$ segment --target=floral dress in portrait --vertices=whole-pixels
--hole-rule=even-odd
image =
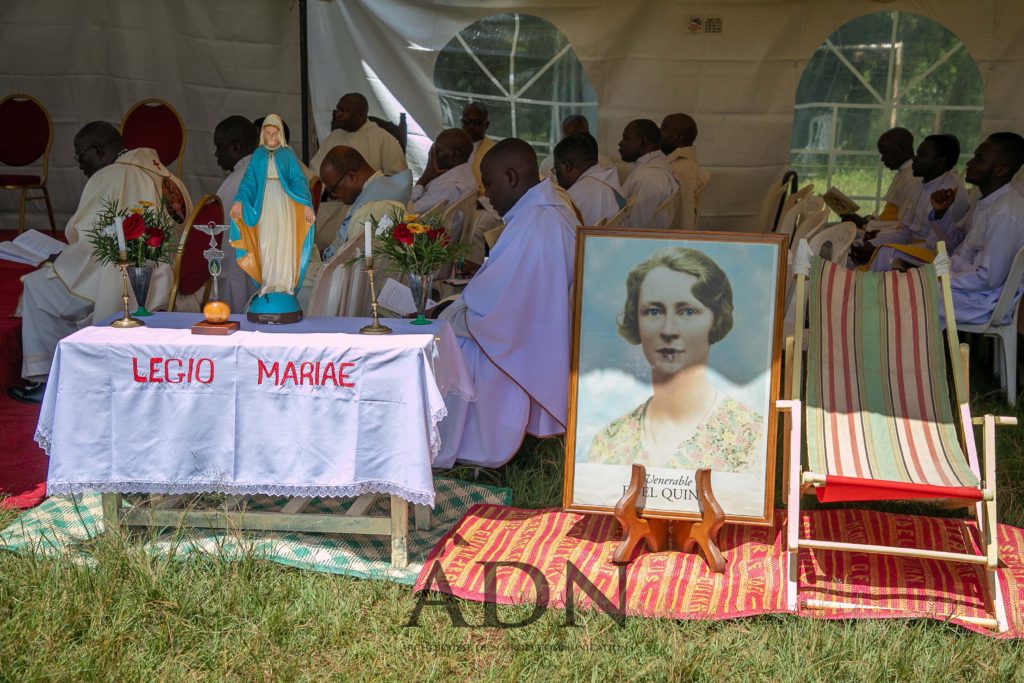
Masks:
[[[668,458],[653,458],[648,450],[645,426],[647,410],[651,399],[609,424],[594,439],[587,462],[598,464],[629,464],[638,463],[650,467],[692,470],[706,467],[719,472],[745,472],[753,468],[758,454],[755,450],[762,433],[762,417],[729,397],[721,397],[704,421],[685,439],[677,446]]]

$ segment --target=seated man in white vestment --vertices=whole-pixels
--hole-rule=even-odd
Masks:
[[[489,150],[494,146],[495,142],[486,136],[486,132],[489,126],[489,114],[486,106],[479,102],[470,102],[463,109],[460,122],[463,130],[469,135],[473,145],[473,150],[470,156],[469,161],[478,185],[479,194],[484,194],[481,178],[481,173],[480,169],[482,160]]]
[[[214,133],[215,156],[218,166],[229,174],[215,192],[221,201],[227,220],[227,213],[234,202],[242,179],[249,164],[252,153],[258,145],[259,131],[245,116],[236,115],[228,117],[217,124]],[[222,263],[222,270],[219,280],[220,295],[233,311],[243,311],[250,297],[256,291],[258,285],[237,266],[235,250],[227,245],[226,236],[221,248],[225,253]]]
[[[485,190],[496,211],[503,217],[506,227],[487,260],[457,300],[442,313],[458,335],[460,346],[474,381],[476,400],[471,402],[450,393],[446,400],[448,414],[441,424],[442,446],[434,467],[451,467],[456,461],[491,467],[501,466],[515,455],[526,433],[544,437],[564,432],[567,418],[571,305],[570,292],[573,284],[577,217],[548,180],[539,181],[535,151],[526,142],[512,138],[495,144],[481,167]]]
[[[23,278],[23,293],[21,302],[23,357],[22,375],[30,384],[27,390],[11,389],[12,395],[21,400],[41,402],[44,384],[58,341],[78,329],[108,317],[122,310],[122,273],[116,266],[101,264],[94,256],[87,232],[108,201],[117,201],[118,210],[134,208],[141,200],[158,204],[164,199],[173,219],[180,225],[193,207],[185,186],[161,164],[154,150],[146,148],[125,151],[119,131],[107,122],[92,122],[83,127],[74,138],[75,159],[88,180],[83,190],[78,207],[66,226],[65,233],[69,245],[54,259]],[[167,304],[173,272],[168,264],[161,263],[154,269],[146,307],[154,309]]]
[[[671,169],[665,155],[661,150],[660,130],[656,123],[648,119],[632,120],[625,128],[619,146],[619,153],[623,161],[635,164],[622,187],[626,197],[634,199],[629,222],[629,227],[663,229],[673,227],[664,220],[654,221],[657,208],[672,196],[680,187]]]
[[[562,138],[563,140],[573,135],[580,134],[590,134],[588,118],[580,114],[570,114],[564,118],[561,124]],[[554,151],[541,161],[539,169],[540,178],[553,180],[557,182],[554,169],[555,163]],[[598,166],[613,167],[612,161],[598,151],[597,160]]]
[[[469,135],[461,129],[452,129],[442,131],[431,148],[427,167],[412,189],[410,208],[414,213],[421,213],[430,209],[442,202],[447,202],[446,208],[450,208],[466,195],[477,191],[477,185],[472,168],[468,162],[473,148]],[[454,233],[461,232],[461,226],[447,226]]]
[[[312,169],[318,171],[327,155],[334,147],[343,146],[356,150],[371,168],[391,177],[409,168],[400,143],[388,132],[368,119],[368,102],[361,93],[347,93],[340,98],[332,115],[332,130],[320,145],[310,162]],[[339,201],[325,200],[320,205],[316,221],[316,243],[321,250],[331,243],[349,207]]]
[[[618,179],[618,171],[613,167],[599,165],[597,157],[597,144],[589,134],[577,134],[568,137],[559,142],[554,151],[555,162],[554,169],[558,184],[566,190],[581,215],[583,226],[597,226],[604,220],[616,214],[626,204]]]
[[[697,124],[692,117],[684,113],[674,113],[665,117],[660,127],[661,141],[661,150],[666,155],[668,163],[680,187],[679,200],[673,227],[690,230],[697,228],[698,201],[711,175],[701,169],[697,161],[697,153],[694,143],[698,133]]]
[[[916,199],[921,182],[915,178],[913,171],[914,143],[913,134],[905,128],[895,127],[884,132],[877,140],[877,147],[882,164],[894,173],[883,199],[885,203],[882,210],[877,217],[866,217],[855,214],[844,214],[840,216],[841,220],[853,222],[859,227],[865,227],[872,231],[897,227],[900,216]]]
[[[937,239],[960,244],[950,256],[950,281],[956,322],[963,324],[982,324],[990,319],[1017,252],[1024,247],[1024,197],[1012,187],[1012,180],[1024,161],[1024,142],[1015,133],[994,133],[978,147],[966,168],[966,180],[980,190],[980,197],[963,220],[957,221],[950,210],[954,203],[954,191],[949,189],[937,191],[932,197],[932,226]],[[1011,319],[1016,302],[1007,313],[1007,320]],[[1018,300],[1022,292],[1018,289]]]
[[[903,262],[906,255],[921,262],[930,262],[938,239],[932,229],[929,216],[932,209],[931,197],[936,191],[946,189],[956,190],[954,201],[949,210],[953,222],[959,221],[968,210],[970,203],[965,189],[955,169],[960,152],[959,142],[954,136],[945,134],[927,136],[919,146],[912,163],[914,176],[919,179],[913,201],[900,213],[898,225],[895,229],[866,233],[867,243],[856,251],[858,258],[869,261],[871,271],[882,272],[889,270]],[[957,244],[947,243],[947,251],[953,251]]]

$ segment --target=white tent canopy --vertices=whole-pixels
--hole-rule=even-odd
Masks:
[[[319,137],[327,133],[331,110],[342,92],[361,91],[371,100],[371,113],[395,120],[405,111],[410,123],[409,159],[414,167],[421,165],[430,139],[444,126],[434,72],[439,53],[462,29],[490,15],[517,12],[543,18],[564,34],[594,89],[598,100],[597,136],[603,151],[614,159],[622,127],[630,120],[685,110],[698,120],[700,160],[714,175],[705,198],[704,227],[730,229],[753,228],[762,212],[764,194],[789,165],[797,88],[805,65],[825,39],[846,22],[874,12],[907,12],[926,16],[955,33],[977,65],[983,85],[982,135],[997,130],[1024,131],[1024,93],[1017,86],[1024,78],[1024,16],[1018,0],[757,0],[594,2],[580,0],[497,2],[454,0],[414,3],[391,0],[308,0],[311,113]],[[133,102],[146,97],[161,97],[176,106],[189,127],[183,177],[194,196],[214,190],[220,176],[212,155],[212,128],[222,118],[235,112],[254,117],[274,110],[292,123],[295,148],[299,149],[299,4],[279,1],[90,2],[14,0],[5,4],[0,36],[3,70],[0,93],[25,92],[42,99],[55,119],[56,136],[51,157],[51,189],[58,213],[68,216],[85,181],[71,160],[73,133],[85,122],[99,118],[117,122]],[[720,32],[695,34],[689,31],[690,18],[713,19]],[[8,227],[16,207],[12,197],[0,196],[0,217]],[[29,224],[42,226],[41,214],[35,213]]]

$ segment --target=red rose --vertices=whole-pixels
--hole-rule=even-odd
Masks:
[[[428,231],[427,236],[432,241],[436,241],[445,234],[445,228],[437,228]]]
[[[163,231],[157,227],[148,227],[146,230],[146,246],[153,248],[158,248],[163,244],[164,238]]]
[[[392,234],[397,241],[407,246],[412,245],[414,238],[414,236],[406,224],[402,223],[395,226]]]
[[[137,214],[131,214],[123,221],[123,230],[125,239],[130,241],[143,235],[146,229],[145,222],[141,215]]]

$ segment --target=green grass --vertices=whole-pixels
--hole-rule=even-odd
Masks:
[[[778,615],[723,622],[683,622],[629,618],[622,628],[601,612],[578,615],[576,627],[566,627],[564,611],[550,610],[533,624],[520,629],[454,628],[441,606],[424,607],[418,627],[405,627],[417,602],[408,587],[290,569],[249,556],[234,563],[204,556],[180,562],[146,555],[136,543],[105,535],[94,541],[96,567],[0,552],[0,681],[67,680],[355,680],[548,680],[563,681],[592,680],[1024,680],[1024,644],[1002,642],[938,622],[903,620],[827,622]],[[561,497],[562,449],[561,440],[528,441],[519,456],[504,469],[479,473],[480,482],[512,487],[515,505],[529,507],[558,506]],[[1004,427],[999,435],[1000,520],[1024,527],[1024,430]],[[975,372],[974,412],[1008,413],[984,372]],[[452,599],[471,626],[483,623],[483,605]],[[522,619],[532,610],[522,607],[499,607],[498,614],[503,621]],[[0,524],[7,525],[17,514],[0,511]],[[453,474],[471,479],[474,471],[460,468]]]

